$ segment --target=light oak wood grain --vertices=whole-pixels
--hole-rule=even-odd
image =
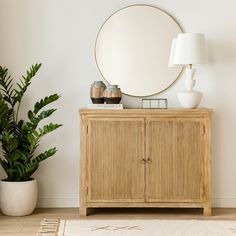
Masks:
[[[152,116],[157,117],[170,117],[168,116],[177,117],[191,117],[195,118],[202,117],[210,117],[212,112],[212,109],[205,108],[193,109],[173,108],[169,108],[171,109],[124,109],[120,110],[116,109],[111,110],[107,109],[102,110],[98,109],[80,109],[80,115],[83,116],[89,116],[100,117],[98,116],[106,117],[110,117],[114,116],[119,117],[119,116],[124,117],[125,114],[128,117],[139,116],[143,116],[147,117]]]
[[[211,214],[211,120],[210,118],[206,118],[204,122],[205,126],[203,127],[205,127],[204,134],[205,132],[204,139],[205,146],[204,153],[204,196],[204,215],[206,216],[210,216]]]
[[[96,118],[94,119],[88,118],[88,133],[87,137],[88,141],[88,189],[87,202],[144,202],[144,164],[140,163],[144,156],[144,119],[136,118],[131,119],[129,118]]]
[[[88,128],[87,121],[81,115],[80,130],[80,213],[81,217],[82,215],[86,216],[87,214],[86,202],[87,194],[87,170],[87,134]]]
[[[206,216],[211,214],[211,167],[210,163],[211,157],[211,109],[144,109],[102,110],[80,109],[81,123],[81,139],[80,174],[80,184],[82,192],[80,196],[81,216],[87,215],[87,208],[112,207],[196,207],[203,208]]]
[[[192,118],[173,119],[169,118],[163,118],[159,119],[147,119],[147,133],[148,145],[147,143],[148,157],[149,161],[147,165],[147,188],[146,193],[148,202],[202,202],[203,186],[203,167],[204,157],[203,153],[204,147],[203,138],[203,123],[200,118],[196,120]]]

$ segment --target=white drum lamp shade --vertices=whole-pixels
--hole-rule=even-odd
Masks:
[[[207,59],[205,45],[205,39],[204,34],[198,33],[181,33],[183,34],[178,34],[178,36],[176,42],[174,42],[173,49],[174,51],[172,57],[172,64],[175,65],[182,65],[199,64],[203,64],[207,63]]]

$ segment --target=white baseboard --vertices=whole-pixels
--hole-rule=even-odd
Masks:
[[[75,207],[79,207],[79,198],[38,198],[37,207],[44,208],[66,208]]]
[[[215,197],[217,198],[213,198],[212,203],[213,207],[226,208],[236,208],[236,198],[222,197]]]
[[[79,198],[39,198],[38,200],[37,207],[46,208],[62,208],[79,207]],[[217,198],[213,198],[212,205],[213,207],[228,208],[236,208],[236,198],[223,198],[219,197]]]

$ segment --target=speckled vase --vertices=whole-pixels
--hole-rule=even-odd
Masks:
[[[119,104],[119,101],[120,103],[122,97],[122,93],[119,87],[117,86],[119,85],[108,85],[105,91],[104,92],[104,98],[106,103],[109,104]]]
[[[104,102],[104,95],[103,95],[106,88],[106,85],[101,81],[93,81],[95,82],[91,85],[90,92],[90,98],[91,96],[92,103],[97,104],[103,104]]]

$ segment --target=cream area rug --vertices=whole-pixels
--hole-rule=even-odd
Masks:
[[[42,223],[37,236],[232,236],[236,236],[236,221],[230,221],[188,220],[61,220],[45,219]]]

